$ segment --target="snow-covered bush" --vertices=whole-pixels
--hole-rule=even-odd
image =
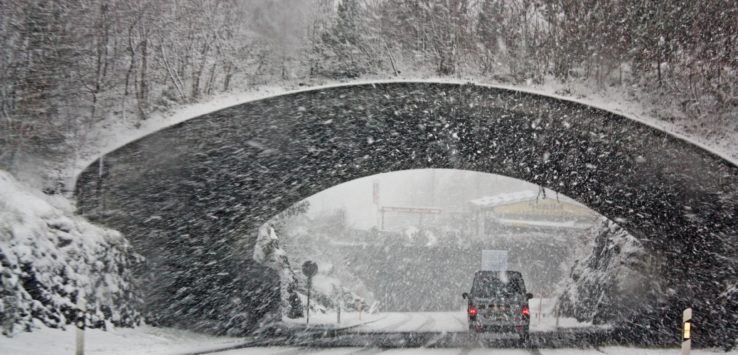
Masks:
[[[646,251],[638,240],[612,221],[603,218],[592,230],[594,237],[591,254],[576,262],[571,271],[571,277],[559,299],[562,315],[574,317],[581,321],[590,321],[596,324],[627,321],[632,315],[636,314],[660,293],[659,277],[654,277],[656,261]]]
[[[254,253],[254,260],[278,272],[280,276],[281,290],[281,308],[283,317],[294,318],[302,317],[304,313],[304,306],[307,302],[307,279],[301,272],[295,273],[290,263],[286,251],[282,248],[280,238],[272,224],[266,224],[260,228]],[[290,254],[293,260],[303,261],[315,258],[319,266],[319,272],[313,279],[311,291],[311,298],[310,311],[324,313],[331,309],[338,309],[337,300],[341,302],[341,308],[345,311],[355,311],[360,308],[364,311],[370,310],[370,305],[365,298],[359,296],[352,290],[344,286],[343,282],[334,274],[332,264],[326,261],[331,259],[324,253],[315,253],[311,246],[306,246],[310,251],[295,252]]]
[[[21,330],[30,331],[38,321],[50,327],[63,327],[75,321],[80,313],[78,302],[81,296],[86,300],[87,327],[105,327],[110,323],[119,326],[132,326],[139,322],[138,306],[140,301],[133,286],[133,278],[130,270],[134,263],[140,262],[140,256],[133,253],[127,240],[118,232],[96,226],[73,214],[73,209],[67,200],[60,196],[49,196],[33,190],[15,180],[9,173],[0,170],[0,322],[3,334],[10,335]]]
[[[280,294],[281,292],[280,306],[283,316],[290,318],[297,318],[303,316],[303,307],[297,293],[298,286],[296,276],[290,264],[286,252],[279,246],[279,239],[273,227],[269,224],[262,226],[259,230],[256,245],[254,249],[254,260],[278,272],[280,279]]]

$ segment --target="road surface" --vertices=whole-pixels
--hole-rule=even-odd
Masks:
[[[342,322],[337,324],[336,313],[316,314],[311,314],[310,324],[312,328],[331,329],[350,329],[355,332],[367,333],[386,332],[467,332],[467,317],[464,310],[458,311],[436,312],[386,312],[371,314],[364,313],[361,317],[355,312],[343,312],[341,316]],[[531,332],[548,332],[562,329],[591,328],[591,323],[581,323],[571,318],[565,318],[555,319],[553,305],[556,300],[535,298],[530,300],[531,318],[530,328]],[[305,318],[292,320],[286,320],[293,330],[305,330]],[[543,302],[541,307],[539,302]]]
[[[214,354],[221,355],[296,355],[302,354],[319,355],[371,355],[375,354],[388,355],[481,355],[528,355],[532,354],[541,355],[659,355],[673,355],[682,353],[676,348],[667,348],[663,349],[624,347],[613,347],[582,349],[569,348],[561,349],[500,349],[478,348],[459,348],[439,349],[423,348],[401,349],[359,348],[336,348],[318,349],[306,347],[274,347],[270,348],[255,348],[232,350]],[[716,350],[693,350],[692,355],[737,355],[738,351],[727,353]]]
[[[474,349],[502,348],[512,353],[539,354],[539,348],[586,347],[596,347],[608,337],[608,330],[577,323],[572,327],[555,328],[555,320],[542,314],[540,318],[534,312],[531,323],[531,338],[529,343],[522,344],[517,334],[477,334],[468,332],[466,315],[464,311],[453,312],[429,312],[364,314],[360,320],[357,314],[346,313],[342,315],[342,324],[336,324],[335,315],[323,314],[315,318],[311,317],[311,324],[308,328],[298,320],[291,321],[290,326],[286,332],[280,336],[271,336],[256,340],[251,344],[230,348],[225,354],[237,354],[243,350],[246,355],[256,349],[268,353],[284,351],[284,355],[304,353],[308,349],[329,348],[338,353],[375,353],[380,349],[396,349],[405,348],[428,349],[432,348],[438,350],[444,348],[455,354],[454,349],[469,350],[463,354],[474,353]]]

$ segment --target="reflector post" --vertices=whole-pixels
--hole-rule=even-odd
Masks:
[[[688,308],[683,311],[682,343],[682,355],[689,355],[691,352],[691,339],[692,309]]]

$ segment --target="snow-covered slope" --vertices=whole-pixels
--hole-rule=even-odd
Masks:
[[[280,305],[283,317],[292,318],[303,317],[303,308],[297,293],[298,286],[296,276],[290,264],[286,252],[279,246],[279,239],[273,227],[267,224],[259,229],[256,246],[254,249],[254,260],[278,272],[280,279],[280,295],[281,293]]]
[[[21,330],[30,330],[40,323],[50,327],[63,327],[76,319],[79,309],[78,300],[81,295],[86,301],[88,327],[104,327],[107,322],[123,326],[130,326],[139,323],[139,314],[137,310],[138,298],[134,290],[130,268],[141,258],[133,253],[127,240],[118,232],[93,225],[84,219],[73,215],[73,209],[67,200],[60,196],[47,196],[16,181],[9,173],[0,170],[0,322],[4,334],[11,335]]]
[[[591,252],[587,257],[577,261],[571,272],[571,278],[560,297],[562,315],[574,317],[581,321],[591,321],[595,324],[626,321],[640,310],[640,306],[649,304],[645,299],[654,298],[661,291],[658,283],[660,279],[654,273],[656,261],[646,251],[638,240],[612,221],[602,218],[599,225],[593,228],[594,239]]]
[[[134,328],[115,328],[105,331],[97,329],[85,330],[85,354],[110,355],[164,355],[202,353],[236,346],[246,343],[248,339],[232,337],[212,336],[174,328],[163,328],[144,325]],[[75,338],[76,332],[72,329],[51,329],[43,326],[31,333],[22,333],[12,338],[0,340],[0,354],[46,355],[53,354],[74,354],[76,347]]]

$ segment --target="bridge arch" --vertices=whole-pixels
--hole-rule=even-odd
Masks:
[[[251,324],[275,304],[261,301],[274,292],[275,278],[250,259],[258,227],[274,215],[306,197],[349,180],[390,171],[430,168],[470,170],[498,174],[528,181],[565,194],[618,223],[652,251],[669,259],[673,266],[664,276],[677,294],[666,297],[675,302],[692,303],[705,312],[718,312],[714,303],[729,285],[738,284],[738,166],[689,142],[632,119],[581,104],[518,91],[472,85],[403,82],[366,84],[304,91],[255,101],[213,112],[158,131],[107,154],[102,163],[94,162],[79,177],[76,188],[80,211],[91,218],[124,232],[149,260],[149,268],[160,286],[148,301],[152,312],[165,324],[183,324],[208,329],[237,326],[222,324],[236,313],[249,313]],[[713,326],[726,328],[734,316],[718,314]],[[245,238],[246,250],[232,247]],[[737,305],[734,299],[718,301]]]

